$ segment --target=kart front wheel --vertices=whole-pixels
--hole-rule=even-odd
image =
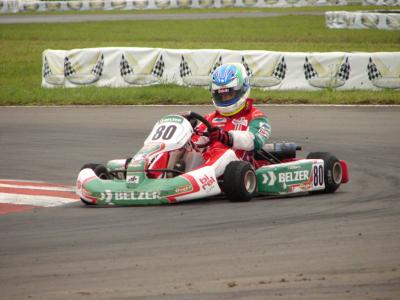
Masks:
[[[236,161],[229,163],[225,170],[223,177],[223,189],[226,196],[231,202],[245,202],[250,201],[256,192],[256,188],[257,184],[256,175],[254,169],[249,162],[242,161]]]
[[[325,189],[321,191],[311,192],[312,193],[334,193],[339,187],[342,181],[343,173],[342,166],[340,162],[336,157],[329,153],[325,152],[313,152],[308,155],[306,159],[322,159],[324,162],[324,173]]]
[[[105,166],[101,164],[89,163],[90,164],[86,164],[80,169],[82,170],[88,168],[93,170],[94,172],[100,179],[105,180],[111,179],[111,175]]]
[[[111,178],[110,174],[105,166],[101,164],[89,163],[90,164],[86,164],[80,169],[82,170],[87,168],[92,169],[97,176],[101,179],[107,180],[105,179],[111,179]],[[86,200],[82,198],[79,199],[86,205],[95,205],[95,204]]]

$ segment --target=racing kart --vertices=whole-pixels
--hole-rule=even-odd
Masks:
[[[204,165],[203,157],[199,150],[193,145],[192,138],[193,134],[200,134],[196,129],[199,122],[204,124],[210,133],[212,125],[202,116],[194,112],[163,116],[155,125],[145,141],[143,146],[132,158],[111,160],[106,165],[89,163],[83,166],[78,176],[76,184],[76,192],[84,204],[91,205],[144,205],[167,204],[198,199],[222,194],[232,202],[240,202],[249,201],[256,195],[288,195],[300,193],[334,193],[342,183],[348,182],[349,176],[347,163],[326,152],[320,152],[310,153],[306,159],[296,158],[296,152],[302,148],[294,143],[276,143],[264,145],[263,149],[253,153],[248,161],[233,161],[228,164],[223,175],[217,178],[213,167]],[[155,161],[164,160],[164,168],[157,168]]]

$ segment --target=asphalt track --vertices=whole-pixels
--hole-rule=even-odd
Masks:
[[[349,162],[352,180],[335,194],[277,199],[257,198],[248,203],[230,203],[221,198],[170,206],[115,208],[92,208],[77,204],[0,216],[0,299],[214,299],[316,299],[400,299],[400,173],[399,152],[400,107],[262,107],[268,114],[272,123],[274,140],[295,141],[303,145],[302,157],[310,151],[330,151]],[[35,179],[72,185],[80,166],[87,162],[104,162],[112,158],[124,158],[137,151],[153,124],[161,115],[190,108],[162,107],[82,107],[46,108],[4,108],[0,109],[0,178]],[[210,107],[193,107],[196,112],[205,113]]]
[[[294,15],[317,15],[322,16],[325,12],[305,12],[297,11],[295,12],[242,12],[238,13],[232,12],[210,13],[189,13],[175,14],[171,13],[155,14],[150,13],[146,14],[70,14],[56,15],[48,14],[26,15],[10,15],[0,16],[0,24],[18,24],[41,23],[67,23],[88,22],[111,21],[159,20],[196,20],[219,19],[242,18],[261,18]]]

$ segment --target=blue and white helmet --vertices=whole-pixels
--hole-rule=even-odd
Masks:
[[[211,87],[212,99],[217,111],[224,116],[231,116],[236,114],[246,107],[246,100],[250,93],[249,77],[248,76],[245,67],[239,63],[230,63],[228,64],[224,64],[218,67],[212,74],[212,80]]]

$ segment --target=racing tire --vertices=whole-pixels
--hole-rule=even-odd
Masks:
[[[247,162],[243,161],[236,161],[229,163],[225,170],[223,177],[223,183],[222,187],[225,194],[229,201],[234,202],[246,202],[250,201],[255,194],[257,189],[257,180],[255,171],[251,164]]]
[[[95,173],[100,179],[104,180],[108,180],[112,178],[111,175],[107,169],[104,165],[98,165],[94,170]]]
[[[112,179],[112,177],[111,175],[105,166],[101,164],[89,163],[87,164],[86,164],[80,169],[82,170],[86,168],[92,169],[94,172],[100,179],[105,180]]]
[[[324,193],[334,193],[339,187],[341,185],[343,173],[342,167],[339,160],[331,154],[327,152],[311,152],[307,157],[307,159],[322,159],[324,162],[324,174],[325,190],[310,192],[311,194]]]

